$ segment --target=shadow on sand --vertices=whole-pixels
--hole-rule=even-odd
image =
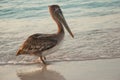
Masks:
[[[43,68],[38,70],[27,72],[23,72],[17,73],[17,75],[20,79],[21,80],[65,80],[65,78],[59,73],[55,71],[50,70],[49,71],[45,65],[44,67],[41,67]]]

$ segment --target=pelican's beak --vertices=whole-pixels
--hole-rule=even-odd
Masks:
[[[59,11],[58,14],[58,18],[62,25],[64,25],[64,26],[71,36],[74,38],[74,36],[69,27],[61,11]]]

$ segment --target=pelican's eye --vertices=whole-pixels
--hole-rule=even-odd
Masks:
[[[54,14],[55,13],[57,13],[55,12],[62,14],[62,12],[60,8],[55,8]]]

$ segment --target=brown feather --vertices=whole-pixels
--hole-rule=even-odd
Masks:
[[[52,36],[48,34],[35,34],[33,35],[32,35],[29,37],[28,38],[23,44],[18,51],[16,55],[25,54],[41,54],[42,52],[43,51],[49,49],[53,47],[57,44],[57,40],[54,38],[52,37],[54,37],[52,34]]]

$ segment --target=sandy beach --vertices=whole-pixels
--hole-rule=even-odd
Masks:
[[[120,59],[118,58],[119,59],[114,59],[98,60],[81,61],[70,61],[60,62],[56,62],[52,63],[46,67],[43,67],[39,64],[20,65],[4,65],[0,66],[0,80],[120,80]]]

